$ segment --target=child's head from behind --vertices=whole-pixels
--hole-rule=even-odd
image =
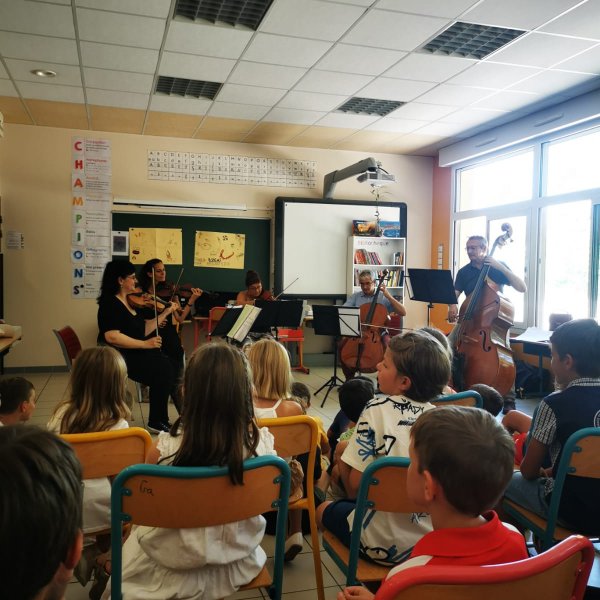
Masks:
[[[70,394],[66,401],[58,407],[66,406],[60,429],[61,433],[80,433],[102,431],[108,429],[120,420],[129,418],[130,414],[126,404],[127,366],[121,354],[111,346],[97,346],[82,350],[74,361],[70,379]]]
[[[291,386],[291,393],[294,398],[301,406],[305,414],[311,404],[311,393],[309,387],[305,384],[301,382],[294,381]]]
[[[348,380],[338,389],[340,406],[342,411],[351,422],[357,422],[360,415],[365,406],[374,396],[374,385],[372,381],[365,377],[360,376]]]
[[[494,388],[488,385],[480,383],[472,385],[469,389],[476,392],[481,396],[483,405],[482,408],[494,416],[497,416],[503,407],[504,401],[502,395]]]
[[[283,345],[271,338],[263,338],[258,341],[247,350],[247,354],[252,370],[254,386],[258,397],[270,400],[276,400],[288,398],[291,394],[291,372],[289,356]]]
[[[427,333],[413,330],[404,332],[395,336],[391,340],[382,362],[378,364],[378,373],[379,387],[383,393],[393,395],[402,394],[416,401],[425,402],[434,398],[441,394],[450,377],[451,366],[447,352],[437,340]]]
[[[34,426],[15,426],[0,427],[0,532],[2,542],[0,546],[0,564],[2,568],[2,598],[34,598],[47,586],[45,598],[63,598],[68,583],[81,552],[82,498],[81,467],[71,446],[53,434]]]
[[[427,333],[436,339],[444,348],[447,352],[450,359],[452,362],[453,356],[453,351],[450,345],[448,338],[441,330],[434,327],[428,326],[423,327],[419,330]]]
[[[199,347],[192,355],[186,368],[183,387],[183,405],[181,417],[176,421],[171,430],[172,435],[176,434],[181,423],[183,430],[182,442],[173,464],[181,466],[229,466],[232,479],[237,483],[242,482],[242,463],[245,457],[252,455],[258,442],[258,430],[254,422],[251,374],[246,356],[235,347],[221,343],[211,343]]]
[[[6,424],[12,424],[29,420],[35,408],[35,390],[33,385],[27,380],[21,377],[11,377],[0,381],[0,420]]]
[[[550,338],[553,356],[552,361],[552,367],[559,384],[565,384],[578,377],[600,377],[600,325],[593,319],[576,319],[560,325],[552,334]]]
[[[410,449],[411,463],[408,490],[411,497],[418,502],[420,493],[418,484],[413,488],[411,482],[426,477],[426,472],[440,486],[447,502],[458,512],[464,515],[477,516],[490,509],[496,504],[512,477],[514,461],[514,443],[509,433],[487,412],[477,408],[458,406],[440,406],[421,415],[412,427]]]

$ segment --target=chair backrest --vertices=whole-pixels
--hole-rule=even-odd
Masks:
[[[121,575],[122,563],[121,530],[123,522],[162,528],[183,528],[206,527],[240,521],[276,509],[278,509],[273,581],[276,598],[280,598],[281,590],[288,499],[290,490],[290,469],[285,460],[276,456],[261,456],[246,460],[244,464],[244,485],[232,485],[227,467],[180,467],[156,465],[137,465],[125,468],[114,480],[111,493],[112,565],[112,578],[111,591],[113,600],[121,600]]]
[[[73,361],[82,349],[80,341],[74,330],[70,326],[66,326],[58,330],[52,329],[58,340],[69,371],[71,370]]]
[[[144,463],[146,456],[152,445],[151,435],[144,429],[137,427],[118,430],[93,433],[69,434],[62,434],[61,437],[71,444],[82,466],[84,480],[88,479],[115,476],[127,466]]]
[[[227,309],[227,307],[222,306],[218,306],[210,309],[209,314],[209,318],[207,328],[207,339],[210,340],[211,338],[211,334],[215,327],[216,323],[220,320]]]
[[[483,408],[483,401],[481,395],[474,390],[468,390],[460,392],[441,396],[430,401],[437,406],[446,405],[459,405],[479,408]]]
[[[549,550],[532,558],[508,564],[488,566],[420,566],[407,569],[385,581],[375,596],[375,600],[416,600],[421,598],[452,600],[504,600],[508,598],[543,598],[547,600],[579,600],[583,598],[594,557],[594,548],[589,540],[581,536],[571,536]]]

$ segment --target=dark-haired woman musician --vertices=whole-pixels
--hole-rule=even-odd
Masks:
[[[113,260],[106,265],[103,275],[100,295],[97,300],[98,310],[99,343],[106,343],[116,348],[123,356],[127,365],[128,375],[133,380],[149,386],[150,413],[148,420],[148,428],[156,432],[169,430],[167,403],[173,383],[173,370],[170,360],[161,352],[162,340],[159,335],[151,335],[156,326],[156,319],[146,321],[143,316],[128,304],[127,295],[135,291],[137,283],[134,264],[124,260]],[[158,317],[158,326],[171,315],[172,306],[164,309]]]
[[[260,276],[256,271],[248,269],[245,280],[246,290],[240,291],[237,296],[235,304],[238,305],[254,304],[256,300],[274,300],[272,293],[268,290],[264,290]]]

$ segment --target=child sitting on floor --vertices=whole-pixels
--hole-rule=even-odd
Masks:
[[[421,416],[411,429],[409,451],[410,463],[407,476],[407,496],[431,515],[434,529],[414,545],[408,560],[390,571],[387,580],[410,567],[428,565],[492,565],[522,560],[528,557],[523,536],[514,527],[502,523],[491,508],[497,503],[512,475],[513,463],[513,445],[510,436],[489,413],[475,408],[458,406],[442,406]],[[367,600],[373,598],[373,594],[361,586],[352,586],[339,593],[338,600]]]
[[[407,331],[392,338],[382,360],[377,366],[379,386],[383,396],[374,397],[364,409],[356,426],[355,432],[340,460],[340,475],[349,499],[323,503],[316,511],[320,526],[331,531],[348,547],[356,497],[362,474],[367,465],[382,456],[408,456],[410,428],[422,414],[436,408],[428,401],[440,395],[450,376],[450,361],[447,352],[435,338],[425,332]],[[387,566],[392,566],[402,561],[406,550],[432,529],[431,519],[424,513],[402,514],[377,511],[367,511],[361,539],[361,555]]]
[[[35,408],[35,390],[33,385],[28,380],[21,377],[12,377],[6,379],[0,380],[0,426],[22,423],[28,421],[31,417]]]

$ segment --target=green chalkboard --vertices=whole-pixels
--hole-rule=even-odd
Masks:
[[[182,251],[184,265],[167,265],[167,276],[169,281],[176,281],[181,266],[185,269],[180,283],[190,283],[203,289],[214,291],[236,292],[245,288],[245,273],[247,269],[254,269],[261,275],[265,288],[269,287],[270,258],[271,254],[270,243],[270,219],[252,219],[157,215],[153,214],[123,213],[114,212],[112,220],[112,229],[116,231],[127,231],[131,228],[182,228]],[[230,269],[194,267],[195,231],[209,231],[245,234],[245,260],[244,269]]]

